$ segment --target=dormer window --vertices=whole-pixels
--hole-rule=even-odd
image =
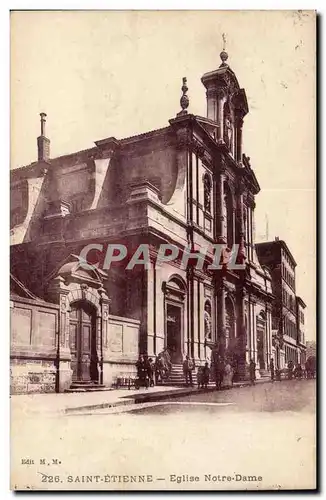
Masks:
[[[28,207],[28,187],[27,182],[24,182],[19,185],[17,185],[11,189],[10,194],[10,227],[11,229],[16,226],[23,223],[27,213]]]

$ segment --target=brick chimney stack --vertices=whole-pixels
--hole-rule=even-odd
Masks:
[[[37,138],[38,154],[38,161],[45,161],[49,160],[50,156],[50,140],[45,136],[45,132],[46,114],[42,112],[41,114],[40,112],[41,122],[41,135]]]

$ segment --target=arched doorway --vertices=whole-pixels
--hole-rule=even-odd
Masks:
[[[96,345],[96,308],[87,301],[81,300],[71,304],[70,309],[70,334],[71,368],[73,372],[72,377],[72,382],[98,382],[98,359]]]

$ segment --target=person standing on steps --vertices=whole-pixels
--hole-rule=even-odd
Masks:
[[[215,380],[216,388],[217,390],[221,390],[225,371],[225,364],[223,358],[219,355],[218,355],[215,361]]]
[[[202,366],[198,367],[198,371],[197,375],[198,381],[198,388],[205,389],[207,389],[209,381],[210,373],[209,363],[207,362],[206,361],[204,366]]]
[[[271,379],[272,382],[274,382],[275,371],[274,366],[274,362],[273,358],[271,358],[270,363]]]
[[[292,380],[293,376],[294,365],[292,360],[291,359],[288,363],[288,380]]]
[[[250,381],[251,385],[253,385],[255,384],[256,374],[255,372],[256,368],[256,364],[252,358],[250,361],[249,369],[250,377]]]
[[[205,362],[204,368],[203,371],[203,386],[201,386],[205,389],[207,389],[209,382],[210,374],[210,370],[208,362]]]
[[[224,371],[224,378],[223,380],[225,388],[231,388],[233,384],[233,369],[231,364],[229,360],[227,360],[226,365]]]
[[[186,386],[188,386],[190,381],[190,386],[193,387],[192,372],[194,369],[194,364],[188,355],[187,355],[183,363],[183,371],[185,378],[186,382]]]
[[[154,387],[154,371],[155,371],[153,359],[151,358],[150,357],[147,361],[147,372],[149,379],[149,385],[150,387]]]
[[[138,360],[136,364],[137,374],[137,384],[138,388],[141,386],[148,388],[148,381],[147,368],[145,359],[144,355],[140,355]]]

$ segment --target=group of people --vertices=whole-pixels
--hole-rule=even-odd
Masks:
[[[290,380],[294,379],[292,378],[299,379],[306,379],[315,378],[315,367],[311,367],[311,363],[307,362],[306,362],[304,366],[298,363],[295,366],[292,360],[291,359],[288,363],[287,368],[287,378]]]
[[[145,355],[140,355],[136,364],[137,374],[136,387],[153,387],[168,378],[172,368],[171,357],[166,349],[156,357],[155,361],[150,356],[149,358]],[[222,387],[232,387],[233,381],[234,369],[229,361],[224,362],[220,361],[210,367],[208,361],[202,366],[198,367],[197,374],[197,383],[199,388],[207,388],[211,378],[214,379],[218,390]],[[196,368],[193,360],[187,355],[183,362],[183,372],[186,386],[194,387],[194,378],[193,374]]]
[[[222,385],[227,388],[228,387],[232,387],[233,381],[234,370],[230,361],[223,362],[219,359],[215,364],[214,362],[210,368],[208,361],[206,361],[204,365],[198,367],[197,374],[197,381],[198,387],[203,389],[207,389],[209,383],[211,378],[215,379],[215,384],[217,389],[221,389]],[[194,386],[193,378],[192,374],[195,369],[195,365],[192,359],[190,359],[187,355],[183,363],[183,371],[185,378],[186,386]]]
[[[168,350],[166,349],[156,357],[155,361],[145,355],[141,355],[136,363],[137,373],[137,387],[153,387],[168,378],[172,368],[171,358]],[[218,355],[210,367],[208,362],[198,368],[197,375],[197,383],[199,388],[207,389],[210,379],[214,380],[217,389],[232,387],[235,370],[230,359],[222,360]],[[304,368],[298,363],[296,367],[291,359],[288,363],[286,372],[288,380],[307,378],[314,378],[315,373],[307,362]],[[195,362],[187,355],[183,362],[183,370],[186,386],[194,386],[193,372],[195,371]],[[275,368],[273,358],[270,361],[270,368],[271,380],[281,381],[282,370]],[[256,378],[256,362],[251,358],[249,365],[249,373],[250,383],[254,386]]]
[[[142,387],[148,388],[149,387],[153,387],[168,377],[170,373],[172,368],[172,364],[170,355],[167,349],[166,349],[156,356],[155,362],[152,357],[148,357],[147,355],[140,355],[138,360],[136,364],[137,373],[136,386],[137,388]]]
[[[154,382],[155,366],[153,359],[143,355],[140,355],[136,365],[137,372],[137,376],[136,387],[142,386],[147,388],[154,386]]]
[[[304,367],[298,363],[295,366],[292,360],[289,361],[286,369],[275,368],[274,361],[271,357],[270,364],[270,368],[271,380],[282,381],[282,372],[285,373],[288,380],[292,380],[294,378],[298,379],[309,378],[314,378],[315,375],[310,368],[307,363]],[[249,366],[249,371],[251,384],[255,384],[256,374],[256,364],[251,358]]]

